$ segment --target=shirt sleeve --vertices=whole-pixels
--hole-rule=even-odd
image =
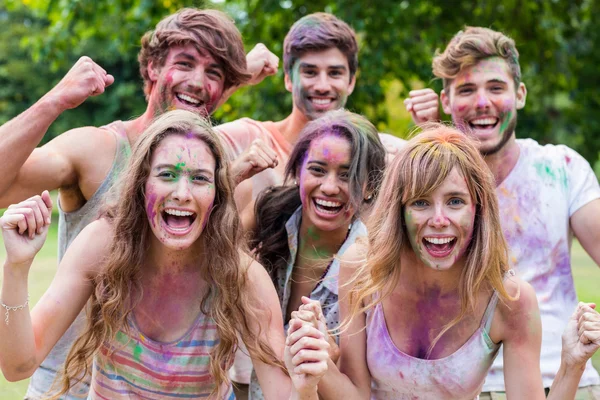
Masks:
[[[560,145],[561,152],[565,160],[567,172],[569,188],[569,216],[572,216],[579,208],[596,199],[600,198],[600,186],[596,177],[588,161],[575,151],[566,146]]]

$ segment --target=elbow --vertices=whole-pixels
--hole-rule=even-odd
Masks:
[[[24,363],[20,365],[6,365],[2,364],[1,369],[5,379],[9,382],[17,382],[31,377],[37,368],[38,364],[33,359],[28,362]]]

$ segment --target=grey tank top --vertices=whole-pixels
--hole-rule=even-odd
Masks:
[[[426,400],[469,400],[477,399],[488,371],[497,355],[500,345],[493,342],[488,335],[499,295],[494,291],[487,306],[479,327],[462,347],[449,356],[439,359],[429,360],[413,357],[399,350],[393,342],[389,333],[381,302],[367,313],[367,363],[371,376],[371,400],[395,399]],[[504,277],[515,275],[513,271],[509,270]]]
[[[112,194],[110,190],[119,174],[125,167],[130,157],[131,149],[123,122],[115,121],[101,128],[113,132],[117,143],[115,157],[111,169],[92,197],[78,210],[71,212],[63,212],[58,201],[59,216],[58,233],[58,258],[59,262],[74,239],[88,224],[98,218],[101,208],[108,200],[107,196]],[[55,390],[58,386],[52,387],[58,372],[62,371],[63,364],[73,343],[85,328],[86,318],[83,310],[54,347],[32,376],[24,399],[40,399],[47,398],[50,389]],[[68,400],[86,398],[89,390],[89,376],[84,382],[72,388],[68,395],[60,398]]]

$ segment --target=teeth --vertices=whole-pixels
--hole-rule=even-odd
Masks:
[[[478,125],[492,125],[496,123],[497,119],[495,118],[482,118],[478,119],[470,120],[471,124]]]
[[[330,99],[322,99],[312,98],[312,102],[318,105],[325,105],[330,104],[332,100]]]
[[[180,99],[193,104],[199,104],[200,102],[199,100],[184,94],[178,93],[177,96]]]
[[[434,244],[445,244],[450,242],[454,239],[453,237],[443,238],[436,238],[430,237],[432,238],[425,237],[424,239],[428,242]]]
[[[165,213],[176,216],[192,216],[193,214],[194,213],[186,211],[171,209],[164,209]]]
[[[339,207],[343,205],[343,204],[339,202],[327,201],[319,199],[315,199],[316,204],[321,205],[319,206],[334,207]]]

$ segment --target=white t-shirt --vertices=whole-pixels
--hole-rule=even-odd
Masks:
[[[520,148],[520,155],[517,163],[507,178],[496,190],[498,196],[501,222],[508,245],[511,266],[521,278],[531,284],[536,291],[542,320],[542,331],[541,369],[544,387],[550,387],[559,368],[562,342],[561,337],[566,325],[578,302],[572,275],[570,251],[573,233],[570,227],[570,218],[580,207],[600,197],[600,186],[588,162],[575,151],[563,145],[540,145],[532,139],[516,140]],[[496,359],[486,379],[483,391],[504,391],[503,358],[501,352]],[[599,376],[589,361],[580,383],[580,387],[600,384]]]

